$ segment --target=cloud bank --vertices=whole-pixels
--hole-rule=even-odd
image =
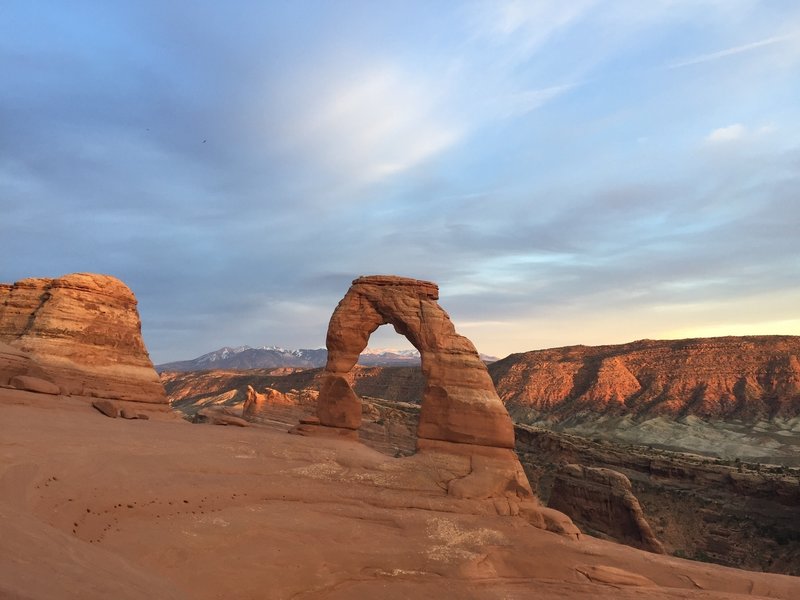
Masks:
[[[72,3],[11,3],[0,22],[0,64],[5,80],[0,92],[0,281],[84,271],[108,272],[125,280],[139,297],[145,338],[156,362],[192,357],[223,345],[323,346],[328,316],[354,277],[388,272],[437,281],[455,325],[484,352],[497,355],[563,344],[624,342],[636,338],[778,332],[799,334],[800,118],[796,95],[800,83],[800,7],[770,2],[641,2],[295,3],[108,3],[87,1]],[[372,345],[400,346],[398,336],[382,327]]]

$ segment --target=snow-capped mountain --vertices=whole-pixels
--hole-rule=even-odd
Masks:
[[[377,349],[367,347],[361,354],[358,363],[365,366],[416,366],[420,364],[420,355],[418,351],[414,349]]]
[[[194,371],[216,369],[229,369],[240,370],[262,368],[313,368],[324,367],[327,359],[327,352],[325,348],[292,350],[274,346],[251,347],[247,346],[230,347],[226,346],[193,359],[156,365],[156,371]],[[386,349],[366,348],[359,358],[359,364],[366,366],[416,366],[420,364],[420,355],[416,349]],[[486,362],[494,362],[496,358],[481,354],[481,358]]]
[[[278,368],[283,367],[306,368],[314,368],[324,366],[327,358],[327,352],[324,348],[320,349],[309,349],[291,350],[273,346],[265,346],[254,348],[249,346],[227,347],[227,346],[192,359],[156,365],[156,371],[191,371],[215,369],[234,369],[239,370],[261,368]]]

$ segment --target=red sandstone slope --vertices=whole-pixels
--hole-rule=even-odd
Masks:
[[[748,336],[655,341],[643,340],[626,344],[591,347],[574,346],[514,354],[491,365],[489,369],[501,398],[512,412],[527,412],[559,420],[582,414],[632,415],[636,417],[693,415],[704,418],[740,419],[751,421],[759,418],[792,417],[800,415],[800,336]]]
[[[400,459],[383,456],[356,442],[294,436],[258,427],[215,427],[172,422],[111,420],[71,399],[7,399],[10,390],[0,389],[0,421],[7,427],[0,439],[0,530],[0,597],[35,600],[181,598],[230,600],[460,598],[479,600],[495,598],[673,600],[795,599],[800,593],[800,578],[754,573],[656,555],[592,538],[559,535],[531,525],[522,515],[500,514],[493,499],[459,499],[448,494],[441,478],[452,479],[451,465],[421,455]]]

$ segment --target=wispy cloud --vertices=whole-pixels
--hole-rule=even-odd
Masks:
[[[270,344],[307,348],[322,343],[330,312],[356,275],[387,271],[439,282],[444,306],[482,350],[495,354],[559,344],[622,341],[692,327],[780,321],[775,330],[797,331],[800,175],[797,89],[800,78],[800,25],[800,4],[767,0],[506,0],[331,3],[247,2],[247,10],[231,11],[214,2],[201,10],[188,0],[142,0],[123,9],[120,3],[53,4],[45,19],[32,3],[11,3],[10,19],[0,19],[0,60],[6,85],[0,87],[0,215],[0,238],[8,261],[0,261],[0,281],[89,270],[118,274],[137,292],[147,341],[158,362],[193,356],[224,344]],[[707,308],[689,319],[688,302]],[[729,303],[723,318],[716,298]],[[742,297],[764,294],[746,305]]]
[[[745,135],[747,130],[742,124],[737,123],[728,126],[715,129],[706,137],[706,141],[710,143],[722,143],[729,142],[741,139]]]
[[[532,111],[537,109],[558,97],[569,92],[581,84],[565,84],[534,90],[528,90],[511,94],[507,98],[504,102],[505,106],[504,116],[508,118],[513,118],[522,116]]]
[[[472,29],[476,36],[486,38],[499,45],[510,46],[512,60],[517,61],[527,60],[541,47],[555,36],[585,16],[597,2],[593,0],[573,0],[569,2],[550,0],[531,2],[524,0],[489,0],[473,4],[471,14]]]
[[[745,53],[761,48],[785,42],[800,35],[800,33],[796,32],[791,34],[770,37],[765,39],[711,53],[696,56],[692,58],[674,62],[668,65],[668,69],[676,69],[721,59],[740,54]]]
[[[770,123],[756,127],[757,128],[748,127],[740,123],[736,123],[727,126],[714,129],[706,136],[705,141],[710,144],[723,144],[748,139],[752,140],[775,133],[778,129],[775,125]]]
[[[304,90],[307,97],[296,106],[291,107],[287,121],[279,125],[283,140],[288,140],[286,148],[293,154],[317,163],[317,167],[354,185],[371,183],[412,168],[452,146],[462,135],[462,129],[439,110],[437,93],[419,79],[392,66],[382,66],[352,71],[343,65],[340,70],[341,75],[321,87],[302,80],[298,85],[298,90]]]
[[[548,0],[536,2],[531,2],[523,0],[492,0],[478,5],[478,11],[484,31],[492,35],[507,36],[522,32],[528,34],[535,33],[534,38],[539,41],[546,39],[552,32],[567,25],[579,17],[594,4],[596,0],[582,0],[566,3],[555,0]]]

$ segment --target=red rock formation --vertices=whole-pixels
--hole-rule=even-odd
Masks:
[[[615,404],[623,404],[625,399],[641,391],[641,386],[636,378],[626,367],[623,361],[617,356],[604,359],[601,363],[595,378],[591,383],[588,389],[578,400],[590,406],[607,406]]]
[[[556,420],[584,413],[631,414],[635,416],[692,415],[706,418],[750,419],[800,416],[800,336],[750,336],[660,341],[644,340],[627,344],[595,347],[575,346],[515,354],[492,364],[489,368],[501,398],[512,411],[529,410]]]
[[[13,284],[0,286],[0,342],[16,349],[28,363],[23,367],[18,356],[12,360],[10,353],[0,348],[0,366],[16,360],[18,375],[42,376],[57,384],[64,394],[101,397],[152,403],[166,403],[166,396],[151,362],[141,336],[141,326],[133,293],[119,280],[109,276],[80,273],[53,279],[27,279]],[[0,385],[4,378],[10,379],[8,371],[0,374]]]
[[[0,341],[0,386],[18,387],[11,383],[19,377],[34,377],[48,381],[47,376],[42,369],[29,355],[14,347]]]
[[[354,367],[370,336],[379,326],[390,323],[420,351],[425,384],[418,435],[422,439],[506,448],[514,447],[513,425],[495,390],[485,366],[471,342],[457,333],[447,314],[438,304],[438,287],[430,282],[392,276],[370,276],[357,279],[337,307],[330,321],[327,337],[328,360],[320,393],[318,415],[323,426],[357,429],[361,421],[360,403],[345,376]]]
[[[55,395],[59,395],[61,392],[60,387],[48,380],[37,377],[25,375],[17,375],[11,378],[10,383],[11,387],[18,389],[30,391],[36,393]]]
[[[297,406],[296,400],[277,390],[268,387],[261,393],[257,392],[252,386],[248,385],[246,389],[242,413],[243,418],[249,420],[257,420],[265,418],[269,418],[271,413],[276,412],[281,408]]]
[[[610,469],[588,467],[576,464],[568,464],[561,467],[555,477],[548,505],[553,508],[568,515],[582,527],[607,535],[626,544],[656,553],[664,553],[664,547],[654,534],[631,487],[631,483],[625,475]]]
[[[318,423],[307,421],[293,429],[293,433],[355,439],[363,416],[361,401],[351,387],[347,376],[354,367],[372,332],[384,324],[391,323],[397,332],[407,337],[420,353],[425,384],[417,429],[417,455],[405,459],[419,464],[420,470],[436,463],[436,484],[456,498],[491,500],[499,515],[522,515],[533,525],[576,538],[581,534],[568,517],[551,509],[543,508],[534,497],[526,476],[515,453],[513,423],[497,395],[485,366],[471,342],[457,333],[447,314],[438,304],[438,287],[433,283],[391,276],[370,276],[357,279],[333,313],[327,335],[328,362],[322,375],[317,410]]]

